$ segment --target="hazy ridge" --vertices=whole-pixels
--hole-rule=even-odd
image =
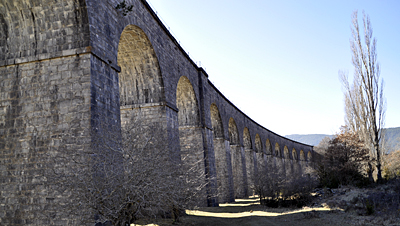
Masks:
[[[400,127],[396,127],[394,128],[386,128],[384,129],[385,135],[385,145],[389,153],[393,151],[400,150]],[[303,143],[315,146],[319,144],[322,139],[328,136],[329,137],[331,138],[335,135],[321,134],[303,134],[305,135],[297,134],[293,134],[291,135],[286,135],[287,138]]]

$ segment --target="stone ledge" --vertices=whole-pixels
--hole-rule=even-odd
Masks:
[[[35,62],[40,61],[53,59],[57,58],[68,57],[78,55],[87,54],[91,53],[91,54],[99,59],[116,71],[119,73],[121,72],[121,67],[111,61],[112,60],[105,59],[97,54],[95,52],[91,46],[87,46],[87,47],[58,51],[59,52],[41,54],[34,56],[24,57],[13,59],[3,60],[5,61],[0,61],[0,67],[2,67],[22,64]]]
[[[141,108],[148,108],[153,107],[164,106],[168,107],[177,112],[179,111],[177,107],[171,103],[170,102],[166,102],[162,101],[164,102],[152,103],[145,103],[141,104],[125,105],[120,107],[121,112],[122,111],[127,110],[131,110]]]

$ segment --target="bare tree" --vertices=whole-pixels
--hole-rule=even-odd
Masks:
[[[314,146],[314,151],[320,154],[320,155],[324,155],[329,145],[329,143],[331,139],[329,136],[327,136],[323,138],[317,146]]]
[[[370,150],[370,156],[375,160],[375,164],[377,171],[377,178],[379,182],[382,178],[381,170],[382,154],[381,144],[382,136],[382,128],[384,124],[386,106],[386,102],[383,93],[383,80],[380,79],[380,67],[377,61],[376,40],[372,35],[373,32],[369,16],[363,13],[363,23],[364,39],[361,38],[360,29],[358,22],[357,11],[352,14],[352,37],[351,41],[352,59],[352,63],[355,69],[352,86],[350,84],[347,74],[343,72],[339,72],[344,87],[345,105],[345,111],[346,115],[345,122],[352,132],[356,132],[365,143]]]
[[[91,150],[83,150],[73,155],[64,155],[62,146],[50,156],[54,163],[54,170],[48,176],[51,189],[68,196],[71,201],[63,204],[63,211],[82,224],[92,223],[96,221],[100,225],[128,225],[138,219],[145,217],[161,217],[169,216],[178,221],[181,210],[185,208],[191,208],[195,206],[203,194],[206,185],[204,181],[204,172],[197,172],[198,168],[192,165],[184,164],[185,156],[178,160],[167,149],[165,139],[166,133],[160,123],[150,123],[139,115],[121,127],[121,131],[101,123],[93,132],[98,133],[97,139],[93,141]]]

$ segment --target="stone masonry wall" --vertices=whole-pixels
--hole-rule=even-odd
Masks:
[[[53,202],[55,196],[46,183],[46,175],[49,169],[54,163],[49,155],[53,154],[63,147],[62,152],[75,152],[83,149],[90,148],[90,135],[89,131],[90,125],[90,55],[64,57],[34,62],[0,67],[1,94],[0,107],[0,145],[1,149],[0,156],[0,225],[34,225],[69,224],[67,218],[60,217],[53,220],[47,216],[45,211],[63,203],[62,198],[57,204]]]

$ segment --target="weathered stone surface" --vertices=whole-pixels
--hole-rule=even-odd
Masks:
[[[45,174],[54,164],[48,155],[61,150],[72,154],[96,147],[96,139],[107,131],[100,124],[105,123],[116,131],[138,113],[149,123],[159,123],[166,132],[169,153],[177,158],[185,156],[188,162],[196,162],[200,171],[204,172],[208,185],[204,192],[204,198],[198,201],[199,205],[218,205],[218,191],[220,202],[231,202],[233,198],[244,197],[252,193],[248,188],[253,182],[250,176],[262,171],[257,168],[263,161],[267,163],[267,170],[280,170],[285,173],[285,167],[291,170],[304,168],[312,158],[312,147],[285,138],[272,132],[253,121],[237,108],[214,87],[205,71],[191,60],[144,0],[128,0],[127,4],[133,4],[133,11],[125,17],[115,9],[119,0],[0,0],[0,225],[77,225],[74,220],[62,215],[61,205],[68,200],[68,195],[55,197],[46,181]],[[49,209],[59,209],[57,216],[48,216]],[[283,146],[292,151],[284,155]]]

